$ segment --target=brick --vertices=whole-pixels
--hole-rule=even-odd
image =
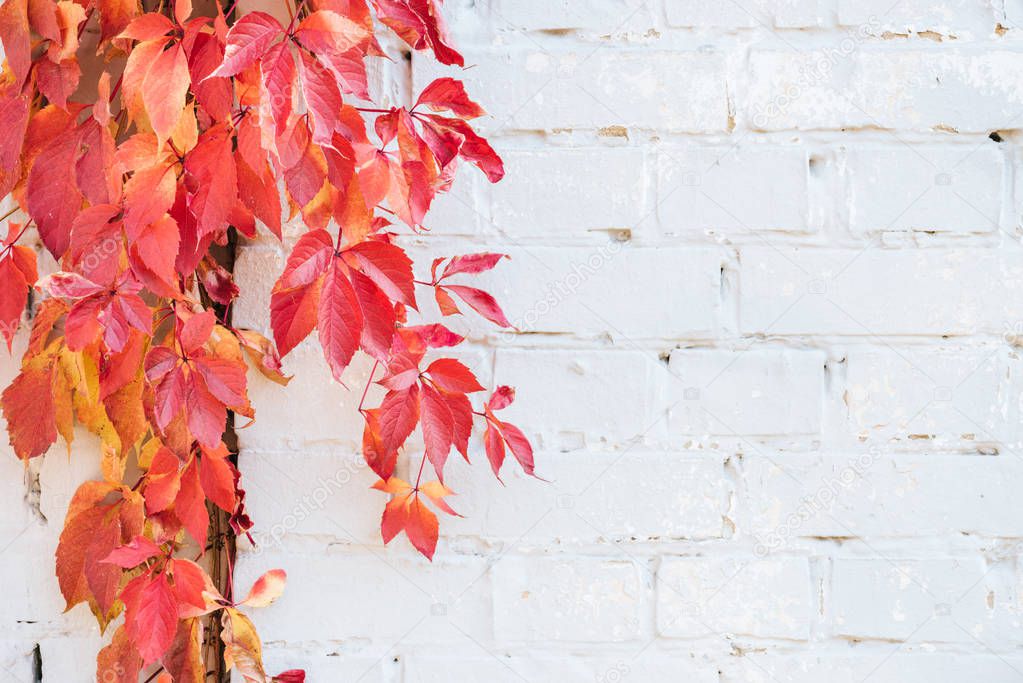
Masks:
[[[728,494],[721,456],[707,455],[690,456],[674,453],[593,453],[581,458],[577,454],[539,452],[534,454],[538,474],[550,483],[540,482],[521,473],[519,466],[509,461],[501,473],[505,487],[497,483],[480,453],[469,473],[459,466],[446,475],[446,484],[460,495],[452,503],[466,519],[451,520],[441,533],[533,544],[596,542],[610,538],[632,541],[721,538]]]
[[[868,246],[861,249],[805,249],[780,246],[741,248],[740,328],[744,333],[773,334],[844,334],[870,338],[890,334],[959,335],[984,333],[1003,334],[1009,321],[1021,320],[1021,300],[1006,283],[1017,283],[1023,272],[1009,254],[983,249],[884,250]]]
[[[642,569],[634,563],[626,560],[593,558],[517,557],[503,557],[492,569],[494,598],[495,634],[502,641],[570,641],[613,642],[634,640],[642,635],[644,628],[641,617],[644,599],[644,577]]]
[[[488,567],[481,558],[446,557],[442,548],[431,563],[417,554],[402,536],[384,550],[354,552],[342,546],[309,545],[312,553],[285,548],[256,555],[240,554],[236,571],[236,585],[248,587],[260,574],[271,568],[282,568],[288,573],[289,597],[251,615],[264,642],[280,641],[295,645],[323,641],[326,633],[330,640],[362,639],[386,641],[389,649],[399,638],[405,643],[438,642],[460,638],[454,624],[481,639],[489,640],[491,618]]]
[[[918,33],[934,33],[939,35],[931,38],[941,37],[966,38],[972,37],[984,38],[993,34],[995,19],[991,4],[982,0],[948,0],[938,3],[915,0],[906,0],[893,5],[885,0],[837,0],[837,16],[839,24],[854,27],[872,35]]]
[[[930,131],[937,128],[966,132],[986,132],[1015,126],[1022,98],[1014,91],[1015,75],[1021,60],[1021,53],[989,47],[895,51],[863,47],[853,40],[848,45],[800,52],[770,49],[754,50],[750,57],[750,85],[747,114],[754,127],[762,130],[875,128]]]
[[[519,330],[529,333],[567,333],[586,336],[604,334],[623,341],[648,338],[704,338],[712,336],[720,318],[720,283],[723,253],[713,248],[674,247],[646,248],[611,240],[589,247],[568,248],[526,247],[504,250],[513,258],[477,281],[497,297],[512,324]],[[515,334],[505,333],[503,337],[510,340]]]
[[[1004,159],[994,142],[979,148],[975,145],[939,147],[915,146],[911,149],[904,147],[856,147],[849,150],[847,163],[850,195],[850,228],[857,233],[889,231],[920,231],[946,233],[990,233],[999,230]]]
[[[1023,476],[1023,465],[1014,457],[973,457],[929,454],[894,456],[880,449],[857,454],[820,456],[788,454],[769,458],[755,454],[744,457],[742,480],[748,495],[752,535],[756,538],[760,552],[780,552],[798,547],[798,539],[858,537],[867,539],[929,537],[944,538],[961,535],[1013,537],[1019,534],[1023,503],[1016,494]]]
[[[561,240],[587,238],[592,231],[637,230],[653,223],[649,219],[652,204],[647,196],[644,153],[640,150],[623,148],[555,149],[499,149],[505,163],[506,175],[502,182],[490,187],[494,228],[498,234],[512,238],[549,241],[552,235]],[[601,173],[591,173],[594,168],[602,169]]]
[[[784,638],[798,640],[807,638],[814,608],[812,604],[808,565],[806,559],[784,559],[664,557],[657,573],[657,630],[660,635],[671,638],[693,638],[724,633],[762,637]]]
[[[345,646],[330,648],[311,646],[307,649],[294,647],[289,643],[268,644],[264,642],[263,657],[265,670],[275,673],[296,669],[304,670],[308,681],[363,681],[367,683],[390,683],[402,665],[386,652],[389,647],[382,644],[370,648],[355,646],[346,651]]]
[[[937,349],[903,346],[850,352],[847,357],[847,382],[844,397],[850,434],[869,443],[887,447],[920,445],[932,449],[946,447],[972,448],[1011,440],[1015,419],[1007,419],[1010,409],[1010,366],[1015,370],[1017,364],[1006,350],[986,348],[976,350],[958,347]]]
[[[635,656],[631,653],[618,656],[595,653],[562,653],[556,656],[511,654],[501,651],[495,652],[499,656],[482,657],[470,655],[453,657],[442,657],[426,654],[413,656],[406,661],[406,680],[422,683],[445,683],[449,681],[487,680],[496,683],[520,683],[524,680],[594,681],[598,683],[613,683],[626,680],[665,681],[679,678],[696,683],[718,683],[717,673],[704,663],[657,652],[648,647]]]
[[[644,435],[656,426],[654,408],[656,404],[655,389],[663,371],[655,366],[658,360],[641,351],[579,351],[547,350],[540,356],[533,350],[501,350],[497,352],[495,381],[515,384],[519,399],[502,413],[502,418],[519,425],[538,439],[534,447],[573,450],[588,446],[597,449],[630,441]],[[628,396],[635,400],[621,401],[621,396]]]
[[[334,451],[314,452],[310,448],[298,451],[262,452],[243,451],[240,456],[240,469],[245,472],[246,510],[257,525],[253,532],[257,547],[249,552],[256,555],[286,545],[294,535],[314,536],[357,544],[380,545],[380,494],[369,487],[378,479],[366,464],[361,452],[341,453]]]
[[[573,52],[513,49],[497,51],[466,51],[466,62],[478,64],[473,70],[459,73],[471,94],[486,93],[487,109],[492,118],[480,120],[484,130],[519,129],[531,130],[590,129],[612,126],[660,129],[675,132],[725,132],[729,126],[724,57],[714,50],[672,52],[628,49],[608,50],[585,49]],[[434,78],[445,73],[433,64],[413,56],[414,89],[420,90]],[[679,73],[686,73],[685,98],[681,97],[676,86]],[[498,90],[491,87],[494,82],[503,84]]]
[[[600,0],[492,0],[488,8],[497,30],[552,30],[583,29],[605,33],[620,33],[626,31],[644,31],[654,26],[655,22],[649,4],[640,0],[628,0],[611,3]]]
[[[430,230],[431,235],[454,235],[463,236],[492,235],[491,222],[486,204],[482,197],[481,185],[490,185],[477,169],[464,164],[459,169],[450,191],[436,196],[424,221],[424,225]]]
[[[751,231],[808,232],[808,154],[805,148],[790,146],[741,145],[728,147],[703,147],[663,148],[659,156],[657,211],[662,232],[668,236],[691,231],[705,231],[740,236]],[[732,201],[736,187],[742,187],[745,199],[741,202]]]
[[[680,435],[765,435],[816,434],[821,430],[825,355],[819,351],[738,348],[733,351],[711,350],[674,350],[669,359],[668,401],[670,406],[669,430],[674,438]]]
[[[356,409],[373,362],[360,353],[346,372],[347,388],[334,382],[314,335],[291,352],[284,360],[284,371],[294,377],[286,388],[264,378],[254,371],[248,373],[250,400],[258,416],[253,424],[238,432],[240,446],[244,449],[279,451],[295,448],[300,449],[310,446],[337,446],[350,453],[360,451],[364,421]],[[367,405],[377,405],[382,395],[374,391],[374,396],[367,398]]]
[[[919,642],[995,643],[1005,625],[1000,623],[1008,597],[1003,595],[994,575],[989,574],[984,561],[978,557],[920,559],[880,558],[835,560],[832,571],[832,611],[835,633],[847,637],[902,640],[912,637]]]
[[[738,0],[726,4],[716,3],[711,0],[667,0],[666,7],[668,24],[672,26],[699,28],[754,28],[762,26],[782,28],[806,28],[819,25],[822,21],[818,6],[818,0]]]
[[[775,680],[790,683],[815,683],[825,680],[835,683],[860,683],[868,679],[873,683],[926,683],[930,681],[1011,680],[1018,678],[1023,668],[1023,658],[993,654],[933,653],[906,654],[892,651],[895,646],[887,644],[883,648],[853,656],[807,653],[788,656],[753,653],[746,653],[741,657],[728,658],[724,663],[720,683],[770,683]],[[861,650],[864,646],[860,643],[856,649]]]

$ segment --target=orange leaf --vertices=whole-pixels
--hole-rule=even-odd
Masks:
[[[128,636],[125,626],[119,626],[115,632],[112,641],[100,651],[97,660],[96,680],[105,683],[138,683],[142,662],[141,658]]]
[[[55,364],[48,367],[26,367],[3,392],[0,402],[7,424],[11,444],[17,456],[24,460],[44,454],[57,438],[57,428],[52,386]]]
[[[414,496],[409,507],[409,514],[406,526],[406,533],[413,546],[429,559],[433,557],[438,539],[439,529],[438,520],[435,514],[424,505],[418,496]]]

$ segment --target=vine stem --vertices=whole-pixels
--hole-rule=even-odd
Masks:
[[[425,466],[427,458],[426,454],[424,452],[417,477],[415,488],[414,490],[418,491]]]
[[[0,221],[8,219],[11,216],[19,210],[19,206],[15,206],[7,212],[1,217],[0,216]]]
[[[373,379],[373,376],[381,361],[376,360],[371,370],[361,397],[358,409],[359,413],[361,414],[365,412],[363,406]]]
[[[164,667],[160,666],[157,670],[152,673],[143,683],[149,683],[155,679],[160,673],[164,671]]]

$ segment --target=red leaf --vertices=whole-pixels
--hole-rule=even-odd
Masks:
[[[129,638],[126,627],[122,625],[115,632],[110,644],[103,648],[98,655],[97,661],[96,680],[105,683],[138,683],[139,675],[142,665],[141,658]]]
[[[303,235],[298,241],[288,259],[282,274],[275,284],[271,300],[271,325],[280,355],[285,356],[316,327],[323,275],[333,259],[333,240],[325,230],[314,230]]]
[[[161,555],[163,552],[160,547],[151,540],[143,536],[137,536],[129,543],[116,548],[100,561],[104,563],[112,564],[124,569],[129,569],[137,566],[145,562],[149,559]]]
[[[274,292],[271,297],[270,319],[275,341],[282,357],[286,355],[315,329],[317,325],[318,309],[323,280],[322,276],[310,285]]]
[[[349,274],[363,314],[364,322],[360,345],[363,350],[381,362],[387,362],[394,333],[396,321],[393,304],[371,280],[361,273],[353,270]]]
[[[384,510],[381,521],[381,532],[384,543],[388,543],[402,531],[406,528],[409,515],[409,493],[404,496],[399,496],[394,498],[387,503]]]
[[[424,89],[416,102],[416,106],[425,105],[436,111],[449,110],[457,116],[464,119],[471,119],[483,116],[486,112],[468,97],[463,82],[450,78],[440,78],[435,80]]]
[[[78,62],[74,58],[62,60],[58,63],[45,58],[37,62],[37,80],[39,91],[57,106],[63,109],[69,109],[68,101],[77,89],[80,80],[81,72]]]
[[[174,203],[177,179],[173,167],[157,164],[135,172],[124,185],[125,205],[124,222],[129,234],[136,235],[146,226],[158,220],[169,211]]]
[[[453,417],[453,444],[468,462],[468,445],[473,425],[472,405],[465,394],[457,393],[442,394]]]
[[[339,86],[344,93],[352,94],[360,99],[369,100],[367,71],[362,51],[356,48],[343,52],[326,51],[317,55],[318,60],[328,68],[336,79]]]
[[[399,391],[391,391],[386,395],[379,409],[379,432],[381,440],[389,453],[395,453],[405,442],[414,429],[420,418],[420,390],[418,384],[413,384],[406,389]]]
[[[532,448],[527,438],[518,427],[508,423],[501,423],[501,430],[505,440],[511,450],[513,455],[522,467],[526,474],[530,475],[534,475],[534,465]]]
[[[176,455],[167,448],[160,448],[155,455],[146,476],[146,485],[144,492],[147,513],[152,514],[166,510],[174,501],[180,488],[179,461]]]
[[[512,404],[515,397],[515,391],[512,387],[506,386],[499,386],[494,392],[488,405],[490,410],[494,411],[502,409]]]
[[[310,284],[327,270],[327,266],[331,263],[333,252],[333,241],[329,233],[325,230],[312,230],[302,235],[294,247],[287,261],[283,272],[275,285],[275,289],[287,289]]]
[[[153,577],[141,576],[132,581],[125,589],[122,596],[126,606],[126,618],[125,623],[129,636],[143,659],[143,665],[147,666],[160,658],[171,644],[177,626],[177,606],[166,575],[160,574]]]
[[[216,323],[215,313],[211,310],[205,310],[188,318],[181,324],[181,318],[178,318],[179,329],[177,337],[184,354],[191,355],[209,340]]]
[[[425,118],[442,131],[451,131],[460,137],[462,141],[458,151],[460,155],[483,171],[491,182],[496,183],[504,177],[504,167],[501,159],[485,139],[477,134],[468,123],[460,119],[445,117],[426,113]]]
[[[84,572],[87,584],[99,608],[101,624],[107,621],[116,601],[122,573],[121,569],[115,565],[104,563],[103,559],[120,543],[121,529],[120,521],[116,517],[110,520],[105,519],[92,530],[92,534],[84,555]]]
[[[56,137],[44,147],[35,161],[29,174],[26,192],[28,212],[38,226],[39,233],[48,250],[58,259],[69,247],[72,223],[81,209],[82,197],[75,181],[74,161],[79,148],[79,138],[75,131],[67,131]]]
[[[226,78],[211,76],[223,59],[223,48],[213,35],[201,33],[196,36],[194,45],[188,56],[192,90],[198,103],[205,112],[215,120],[224,120],[230,117],[234,99],[233,82]]]
[[[153,129],[161,143],[169,138],[182,114],[188,89],[191,82],[186,57],[180,44],[176,44],[161,53],[151,67],[142,84],[142,95],[144,105]]]
[[[436,57],[442,64],[464,66],[464,61],[460,54],[450,47],[446,28],[441,17],[440,9],[434,0],[373,0],[380,21],[389,27],[410,46],[416,49],[432,48]]]
[[[26,280],[24,274],[16,265],[13,258],[5,258],[0,261],[0,331],[6,340],[10,352],[13,338],[20,324],[27,300],[29,284]]]
[[[461,273],[468,273],[475,274],[487,271],[495,267],[502,258],[506,258],[506,255],[494,253],[478,253],[474,254],[453,257],[444,269],[440,279],[444,279],[450,276]]]
[[[177,222],[168,215],[164,215],[140,231],[132,243],[130,256],[134,271],[147,285],[150,290],[168,296],[175,296],[177,292],[177,280],[175,270],[175,260],[179,249],[180,237]]]
[[[27,0],[8,0],[0,6],[0,39],[3,43],[4,53],[15,77],[15,85],[20,86],[29,72],[32,60],[31,51],[31,34],[29,27],[27,9]]]
[[[428,325],[406,327],[405,330],[416,334],[421,338],[424,345],[432,348],[451,347],[460,344],[465,338],[453,332],[441,324],[430,324]]]
[[[209,392],[219,401],[227,407],[236,408],[244,407],[246,403],[246,380],[245,367],[243,363],[219,358],[195,358],[191,361],[205,383]]]
[[[409,506],[408,520],[406,524],[406,533],[412,545],[431,561],[434,554],[439,534],[439,528],[437,516],[425,506],[418,496],[414,496]]]
[[[186,419],[189,430],[197,441],[201,444],[208,447],[216,444],[220,439],[225,427],[227,412],[225,406],[206,390],[202,383],[195,381],[193,377],[185,385],[185,391]]]
[[[499,431],[488,421],[484,436],[485,450],[492,469],[496,477],[500,480],[500,470],[505,458],[505,448],[503,439]]]
[[[234,24],[228,33],[223,63],[210,75],[221,77],[234,76],[251,66],[262,56],[282,33],[284,29],[274,17],[262,12],[252,12],[245,15]]]
[[[364,324],[362,311],[354,289],[338,260],[335,259],[327,271],[321,292],[317,326],[319,339],[326,359],[335,378],[340,381],[344,371],[358,347]]]
[[[459,285],[445,285],[446,289],[456,295],[486,319],[502,327],[513,327],[507,319],[494,298],[488,293],[478,289]]]
[[[434,290],[436,301],[442,315],[447,316],[460,314],[460,311],[456,303],[443,287],[437,285]]]
[[[118,37],[139,41],[147,41],[166,35],[174,29],[174,25],[169,18],[156,12],[149,12],[140,15],[124,28]]]
[[[377,240],[369,240],[353,246],[347,253],[353,254],[362,271],[389,297],[394,301],[403,303],[415,309],[415,287],[411,261],[402,248]]]
[[[454,420],[446,401],[438,392],[427,384],[423,384],[421,390],[420,404],[422,429],[426,450],[426,454],[440,481],[443,482],[443,469],[449,452],[454,440]]]
[[[180,486],[174,506],[175,515],[201,547],[206,548],[209,519],[199,473],[199,466],[197,460],[193,457],[181,474]]]
[[[313,141],[324,146],[330,143],[334,132],[339,122],[339,114],[343,105],[341,96],[334,78],[327,70],[304,50],[300,50],[300,66],[301,84],[307,107],[313,119]]]
[[[363,439],[363,454],[366,462],[376,474],[382,478],[390,477],[393,473],[396,463],[397,451],[388,449],[381,437],[379,431],[379,409],[368,409],[363,412],[365,420]]]
[[[205,132],[186,160],[185,169],[189,177],[188,186],[191,192],[189,210],[195,218],[200,238],[226,228],[232,208],[236,205],[238,196],[237,176],[232,148],[232,139],[226,126],[218,126]]]
[[[199,460],[199,468],[200,480],[207,497],[219,507],[227,512],[233,512],[236,505],[236,498],[233,468],[228,460],[206,452]]]
[[[316,53],[342,53],[356,46],[370,36],[365,28],[357,24],[350,19],[330,10],[317,10],[308,15],[299,25],[296,36],[301,43]]]
[[[292,110],[293,102],[293,90],[295,78],[295,63],[289,48],[289,42],[285,41],[272,46],[261,59],[262,85],[265,91],[268,104],[270,117],[274,124],[274,135],[279,135],[284,129]]]
[[[484,390],[471,370],[457,360],[447,358],[443,358],[434,361],[427,367],[426,371],[434,382],[444,391],[456,393],[471,393]]]
[[[10,443],[19,459],[26,460],[41,455],[56,441],[57,434],[52,385],[52,367],[40,368],[29,367],[23,370],[4,391],[0,400],[9,433]]]
[[[216,593],[211,581],[203,569],[192,561],[178,558],[168,561],[168,570],[172,575],[173,583],[172,590],[178,603],[178,617],[183,618],[188,618],[207,613],[207,601],[203,591]]]

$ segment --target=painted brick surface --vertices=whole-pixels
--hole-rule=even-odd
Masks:
[[[470,69],[448,71],[417,55],[372,72],[373,90],[398,103],[440,74],[459,76],[490,113],[480,124],[508,165],[506,181],[494,187],[465,167],[409,245],[424,265],[434,255],[499,249],[513,256],[485,279],[519,330],[502,334],[470,316],[451,323],[472,342],[459,357],[479,371],[485,384],[516,384],[519,398],[506,414],[535,440],[538,482],[507,466],[496,483],[478,443],[471,452],[474,468],[451,458],[452,505],[467,517],[447,520],[433,565],[400,538],[384,547],[377,528],[384,500],[358,455],[362,428],[356,406],[370,363],[356,362],[344,388],[331,382],[314,343],[302,344],[284,363],[295,378],[286,390],[251,376],[256,423],[238,432],[256,546],[243,541],[235,580],[242,588],[269,567],[284,567],[291,577],[284,599],[255,615],[271,670],[306,667],[313,682],[431,683],[443,681],[782,683],[1010,682],[1023,678],[1023,535],[1020,341],[1023,337],[1023,135],[1023,3],[1019,0],[448,0],[443,6]],[[51,560],[70,492],[98,469],[93,444],[81,437],[68,460],[58,449],[26,470],[12,456],[0,461],[0,563],[6,598],[0,626],[0,680],[85,683],[100,636],[83,607],[63,616]],[[237,323],[266,329],[269,292],[285,253],[272,240],[244,244],[237,265],[245,294],[234,310]],[[414,441],[398,468],[418,462],[422,446]],[[0,379],[10,381],[15,364],[4,362]]]

